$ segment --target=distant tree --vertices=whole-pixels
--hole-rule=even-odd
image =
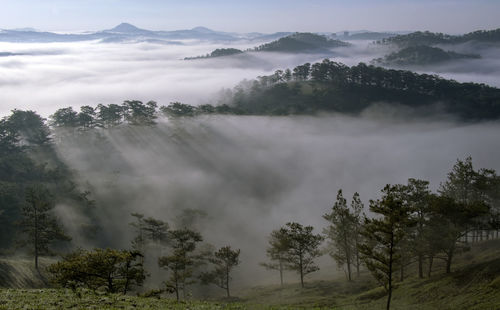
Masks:
[[[180,299],[179,292],[182,289],[185,299],[187,285],[193,283],[189,279],[193,277],[194,268],[200,258],[192,253],[196,250],[196,244],[203,240],[201,235],[197,232],[185,228],[183,229],[169,231],[170,246],[172,250],[171,255],[163,256],[158,259],[159,266],[172,272],[169,278],[165,283],[167,288],[175,292],[177,301]]]
[[[143,255],[141,258],[141,262],[144,263],[144,259],[146,240],[146,236],[145,229],[146,225],[144,221],[144,215],[139,213],[131,213],[131,216],[135,218],[135,221],[128,224],[135,228],[135,236],[133,240],[132,241],[132,249],[142,254]]]
[[[310,63],[306,63],[302,65],[300,65],[298,66],[293,69],[293,78],[298,81],[303,81],[308,80],[310,73],[311,65]]]
[[[62,261],[49,266],[48,269],[52,276],[52,281],[56,284],[65,287],[75,288],[77,286],[81,285],[94,290],[102,286],[106,287],[108,292],[112,293],[121,292],[125,294],[134,286],[141,286],[146,278],[145,272],[141,263],[137,261],[141,254],[135,251],[131,251],[110,249],[95,249],[92,251],[78,250],[65,256]]]
[[[58,220],[52,212],[54,205],[54,201],[52,196],[46,188],[40,185],[26,188],[26,203],[22,210],[22,218],[19,224],[23,233],[23,237],[20,241],[20,246],[25,246],[32,250],[35,258],[35,267],[38,271],[39,267],[38,261],[40,255],[52,254],[49,250],[51,244],[57,241],[70,241],[71,239],[64,232]]]
[[[19,142],[25,145],[32,146],[45,146],[49,144],[50,140],[50,129],[46,124],[45,119],[33,111],[24,111],[15,109],[5,120],[9,130],[16,133],[18,141]]]
[[[318,266],[314,264],[314,259],[321,255],[319,248],[320,245],[323,240],[323,236],[313,234],[313,226],[304,226],[298,223],[291,222],[284,225],[286,226],[279,229],[279,234],[285,236],[285,243],[288,247],[286,257],[287,266],[289,269],[297,271],[300,275],[301,287],[304,287],[304,276],[315,271],[320,270]]]
[[[175,117],[185,117],[194,116],[195,109],[196,108],[190,105],[177,102],[173,102],[166,106],[162,106],[160,109],[162,113],[166,116]]]
[[[283,234],[281,230],[273,230],[268,241],[269,245],[266,251],[268,257],[271,262],[267,263],[261,263],[262,266],[266,268],[271,270],[275,270],[279,271],[280,277],[280,285],[283,286],[284,284],[283,279],[283,275],[286,264],[287,250],[288,252],[287,235]]]
[[[144,104],[143,102],[136,100],[126,100],[122,105],[122,109],[125,120],[130,124],[135,125],[154,125],[157,117],[156,112],[157,107],[157,103],[153,101],[150,101]]]
[[[290,82],[292,79],[292,74],[291,70],[287,68],[284,72],[283,75],[283,80],[286,82]]]
[[[149,217],[142,219],[143,224],[144,224],[143,228],[144,236],[149,240],[155,243],[160,244],[165,243],[167,240],[169,227],[168,223],[161,220]]]
[[[211,114],[215,113],[215,107],[209,104],[205,104],[198,106],[196,109],[196,113],[199,114]],[[167,113],[168,115],[168,112]]]
[[[123,117],[123,107],[119,105],[115,104],[111,104],[107,105],[99,104],[97,107],[97,118],[99,125],[103,127],[108,128],[121,124]]]
[[[95,127],[96,123],[95,119],[96,115],[96,113],[95,108],[94,108],[90,106],[82,106],[80,109],[80,113],[78,113],[78,120],[79,126],[80,126],[85,129],[91,128]]]
[[[393,287],[393,274],[401,256],[400,248],[400,244],[407,232],[410,211],[405,200],[401,195],[403,191],[400,185],[387,185],[382,191],[383,195],[381,200],[374,201],[370,201],[370,211],[378,216],[371,219],[365,217],[363,232],[364,241],[359,248],[363,261],[368,269],[379,283],[383,285],[388,294],[387,300],[386,309],[390,309]]]
[[[63,108],[56,110],[56,112],[50,116],[50,120],[51,118],[50,124],[55,127],[68,127],[70,128],[77,127],[79,123],[78,116],[78,112],[74,111],[72,107],[66,107],[68,108]]]
[[[229,246],[225,246],[216,251],[210,261],[214,266],[214,270],[207,272],[203,272],[200,276],[201,282],[204,284],[214,284],[221,288],[226,290],[227,297],[230,297],[230,283],[231,277],[230,275],[233,268],[240,264],[240,259],[239,261],[240,249],[234,250]]]

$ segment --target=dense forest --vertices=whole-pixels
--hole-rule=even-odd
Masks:
[[[381,58],[373,60],[373,64],[377,65],[400,66],[405,66],[409,65],[413,66],[422,65],[431,65],[459,59],[476,59],[482,56],[475,54],[463,54],[450,51],[446,51],[440,48],[421,45],[416,45],[404,48],[400,51],[394,52]]]

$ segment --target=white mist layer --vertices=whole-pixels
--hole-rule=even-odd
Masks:
[[[344,189],[344,195],[350,202],[353,192],[358,191],[367,208],[369,199],[378,199],[380,190],[385,184],[405,183],[409,177],[430,180],[432,189],[436,189],[446,176],[457,159],[472,155],[475,166],[500,170],[500,142],[498,135],[500,124],[494,123],[467,125],[444,121],[396,121],[368,116],[356,118],[337,116],[309,117],[255,117],[215,116],[209,117],[164,121],[152,128],[126,126],[101,132],[97,135],[83,134],[77,138],[65,138],[60,134],[57,143],[59,152],[70,167],[76,171],[82,185],[88,184],[98,204],[98,214],[103,230],[99,233],[101,246],[129,247],[133,229],[127,224],[132,221],[131,212],[138,212],[171,222],[185,208],[205,210],[210,217],[198,226],[207,241],[217,246],[231,245],[242,250],[242,267],[238,268],[234,277],[235,285],[245,283],[254,284],[263,279],[276,276],[267,272],[257,264],[265,259],[265,248],[269,233],[291,220],[316,227],[318,234],[327,223],[321,218],[332,206],[339,188]],[[68,216],[65,224],[77,226],[78,216]],[[314,276],[328,277],[332,271],[322,271]],[[333,262],[327,257],[321,260],[331,269]],[[287,278],[296,282],[296,276],[290,273]]]

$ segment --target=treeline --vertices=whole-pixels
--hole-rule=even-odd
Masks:
[[[181,117],[211,114],[254,115],[293,115],[314,114],[320,112],[336,112],[356,115],[377,102],[412,107],[418,115],[419,109],[436,105],[442,113],[447,113],[468,121],[492,120],[500,118],[500,90],[483,84],[471,83],[460,83],[456,81],[444,79],[436,75],[418,74],[410,71],[387,69],[362,63],[351,67],[327,59],[313,64],[307,63],[291,69],[278,70],[272,75],[259,77],[251,81],[243,81],[215,105],[206,104],[195,106],[177,102],[159,108],[154,100],[146,103],[134,100],[127,100],[122,105],[114,104],[82,107],[80,112],[75,111],[70,107],[57,110],[51,117],[50,124],[54,127],[78,127],[84,129],[99,127],[107,128],[125,123],[133,125],[153,125],[158,116]]]
[[[438,103],[443,112],[455,115],[465,120],[474,120],[497,119],[500,115],[500,90],[483,84],[469,83],[460,83],[453,80],[446,80],[436,75],[420,74],[409,71],[386,69],[362,63],[351,67],[327,59],[312,65],[308,63],[296,67],[292,70],[278,70],[273,75],[260,77],[255,80],[244,83],[236,87],[230,100],[230,106],[235,114],[277,115],[300,114],[311,114],[323,111],[357,114],[376,102],[384,102],[390,104],[399,104],[417,109]]]
[[[453,44],[457,44],[472,41],[492,43],[496,43],[500,42],[500,27],[499,29],[489,30],[480,30],[461,35],[451,35],[440,33],[435,33],[427,31],[423,32],[419,31],[404,35],[399,35],[387,38],[377,41],[378,44],[394,44],[401,47],[405,47],[419,45]]]

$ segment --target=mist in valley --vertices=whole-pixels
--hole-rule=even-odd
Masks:
[[[367,210],[369,199],[379,199],[381,189],[387,184],[405,183],[411,177],[430,181],[431,189],[436,190],[456,160],[472,156],[475,166],[500,169],[497,159],[500,155],[500,142],[497,137],[499,123],[463,124],[446,117],[411,120],[404,117],[405,111],[393,111],[380,105],[358,117],[331,115],[300,117],[203,116],[194,118],[161,119],[155,127],[125,126],[77,134],[60,131],[55,134],[57,150],[68,166],[75,170],[79,185],[90,190],[97,206],[97,218],[102,229],[96,242],[87,243],[87,247],[97,246],[129,247],[134,233],[129,223],[133,221],[130,213],[137,212],[167,221],[173,227],[179,226],[178,218],[184,210],[194,209],[203,211],[207,215],[198,219],[194,226],[201,231],[206,241],[218,247],[229,245],[241,249],[241,266],[235,271],[234,282],[236,286],[276,282],[276,276],[257,264],[266,260],[265,250],[270,232],[292,221],[314,226],[318,234],[328,223],[321,217],[331,209],[338,189],[342,188],[349,202],[354,192],[359,192]],[[78,238],[80,224],[88,222],[70,206],[60,206],[56,209],[65,226],[80,244],[89,242]],[[323,270],[311,275],[311,279],[327,277],[338,272],[331,259],[326,255],[322,260]],[[289,280],[295,282],[295,275],[290,271]]]

